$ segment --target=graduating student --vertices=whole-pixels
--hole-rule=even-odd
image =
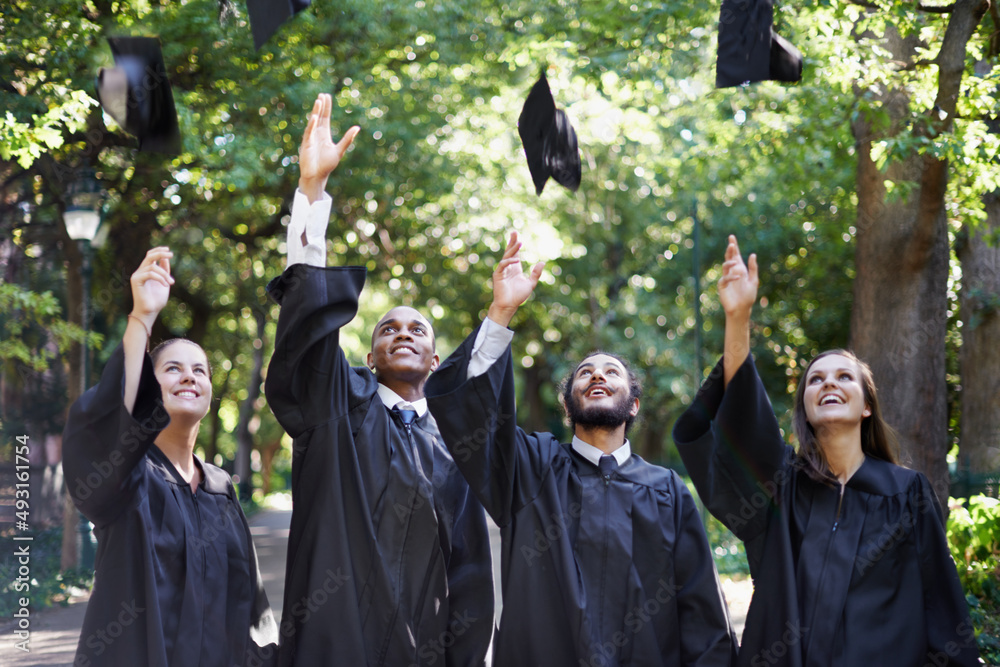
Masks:
[[[742,261],[735,238],[730,237],[718,293],[726,315],[724,357],[675,427],[673,436],[706,507],[745,542],[754,588],[740,650],[740,664],[833,667],[876,665],[911,667],[979,664],[974,634],[953,559],[949,555],[939,503],[923,474],[896,465],[896,446],[891,430],[883,421],[870,369],[849,351],[833,350],[820,354],[806,367],[795,395],[794,424],[799,446],[797,452],[783,442],[774,413],[749,353],[749,321],[758,286],[756,257],[750,255],[749,268]]]
[[[683,482],[673,471],[649,464],[632,452],[625,433],[639,411],[640,383],[625,361],[614,355],[598,351],[585,357],[565,382],[565,408],[575,434],[571,443],[561,443],[550,433],[526,433],[517,426],[508,322],[536,285],[543,266],[537,264],[527,276],[521,269],[517,237],[514,233],[493,276],[494,296],[487,318],[431,377],[425,389],[429,404],[449,448],[472,489],[501,529],[503,612],[494,642],[494,665],[501,667],[574,667],[604,665],[729,665],[735,653],[735,642],[701,519]],[[491,345],[499,338],[505,346],[499,358],[481,374],[469,364],[483,345]]]
[[[90,389],[72,406],[64,433],[63,462],[67,487],[80,511],[94,523],[98,544],[94,590],[88,604],[74,665],[168,667],[258,665],[277,643],[277,629],[261,582],[251,533],[228,474],[192,454],[201,421],[207,413],[213,396],[207,354],[194,342],[184,339],[167,340],[147,355],[149,331],[169,297],[171,252],[165,247],[152,248],[131,278],[134,305],[120,346],[114,351],[97,386]]]
[[[266,397],[279,422],[294,439],[292,486],[294,503],[289,540],[279,664],[405,667],[409,665],[482,666],[490,640],[494,607],[491,563],[485,515],[450,457],[422,395],[428,374],[438,366],[433,327],[416,309],[393,307],[374,327],[367,367],[351,367],[339,343],[340,329],[354,318],[366,275],[363,267],[326,267],[325,231],[332,201],[324,192],[327,179],[359,131],[355,126],[335,145],[330,135],[331,96],[318,96],[300,148],[300,180],[288,233],[288,268],[267,289],[281,305],[276,342],[265,383]]]

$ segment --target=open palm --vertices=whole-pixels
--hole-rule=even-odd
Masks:
[[[538,282],[545,264],[541,262],[534,265],[529,273],[524,272],[519,254],[522,245],[518,238],[517,232],[512,232],[502,259],[498,264],[493,274],[493,303],[501,308],[510,309],[515,309],[529,298]]]
[[[751,254],[747,265],[743,262],[735,236],[730,235],[723,266],[723,273],[718,285],[719,300],[726,314],[736,314],[750,310],[755,302],[759,283],[756,254]]]
[[[330,94],[320,94],[315,101],[299,150],[299,163],[300,175],[306,179],[324,179],[335,169],[360,130],[357,126],[351,127],[337,144],[333,142],[330,125],[332,101]]]

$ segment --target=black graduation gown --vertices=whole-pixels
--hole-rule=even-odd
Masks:
[[[635,454],[605,479],[596,466],[547,433],[526,433],[516,426],[513,374],[510,348],[485,374],[466,380],[475,335],[474,331],[431,377],[424,389],[447,445],[476,495],[501,529],[503,613],[494,643],[495,667],[573,667],[605,665],[729,665],[735,651],[735,641],[702,522],[687,488],[674,472],[648,463]]]
[[[73,404],[63,435],[63,465],[66,484],[76,506],[94,525],[98,543],[94,589],[88,604],[74,664],[79,667],[137,665],[152,667],[216,667],[261,664],[277,643],[277,628],[260,579],[255,549],[247,522],[227,472],[195,458],[204,475],[195,494],[153,440],[169,422],[149,355],[145,356],[137,398],[131,415],[124,406],[124,353],[119,345],[104,369],[100,382]]]
[[[863,665],[910,667],[978,664],[973,628],[953,560],[949,555],[939,504],[924,475],[869,456],[847,483],[841,500],[840,487],[816,483],[795,465],[794,451],[783,442],[774,413],[752,361],[748,357],[724,391],[721,361],[675,426],[673,436],[706,508],[745,542],[755,592],[749,607],[740,653],[740,665],[786,665],[792,667],[856,667]]]
[[[280,664],[408,667],[412,665],[482,666],[490,640],[494,606],[491,563],[486,518],[444,446],[429,412],[407,428],[378,398],[376,377],[365,367],[351,368],[339,344],[339,330],[355,316],[366,273],[361,267],[316,267],[295,263],[267,287],[281,306],[274,351],[265,383],[266,396],[275,416],[294,440],[292,480],[293,510],[289,540],[281,635]]]

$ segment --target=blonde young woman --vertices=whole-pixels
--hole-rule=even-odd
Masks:
[[[259,665],[276,649],[277,630],[261,581],[249,528],[228,474],[194,455],[196,436],[212,400],[211,372],[205,351],[191,340],[175,339],[162,343],[150,354],[146,351],[152,326],[169,297],[172,283],[169,248],[152,248],[130,279],[134,303],[121,344],[113,353],[99,381],[72,406],[64,435],[64,469],[68,489],[81,512],[94,523],[98,544],[94,590],[88,605],[74,665],[173,667]]]

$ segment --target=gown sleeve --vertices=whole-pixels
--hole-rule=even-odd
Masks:
[[[464,497],[456,509],[451,536],[450,555],[447,566],[448,602],[451,613],[450,628],[454,637],[454,644],[448,649],[447,662],[449,667],[470,667],[482,665],[490,643],[494,625],[494,604],[492,558],[490,550],[490,540],[483,508],[464,483]]]
[[[295,438],[319,424],[343,415],[363,400],[371,398],[361,377],[352,372],[339,344],[340,329],[352,320],[357,313],[359,296],[365,284],[366,270],[362,267],[317,267],[304,264],[293,264],[267,286],[268,292],[281,306],[277,327],[275,349],[268,367],[265,390],[268,403],[282,427]]]
[[[473,491],[498,526],[503,527],[510,523],[513,514],[531,502],[539,493],[552,461],[559,451],[559,444],[549,434],[527,434],[516,425],[514,378],[510,348],[481,375],[469,379],[467,369],[477,331],[473,331],[430,378],[424,388],[428,404],[454,460]]]
[[[250,611],[249,640],[247,649],[246,664],[267,667],[276,664],[279,637],[277,624],[266,593],[260,571],[258,555],[247,519],[230,480],[229,484],[230,500],[238,511],[240,520],[247,540],[250,561],[249,566],[251,577],[251,589],[250,593],[252,597]]]
[[[159,433],[168,425],[170,420],[163,406],[161,389],[155,377],[150,356],[145,354],[135,403],[131,414],[125,407],[123,398],[125,373],[123,348],[120,344],[112,354],[97,385],[85,392],[71,407],[63,438],[63,466],[67,488],[80,512],[100,528],[109,524],[133,503],[142,476],[140,463]]]
[[[779,497],[790,478],[788,464],[791,448],[784,443],[774,412],[752,360],[749,356],[725,388],[721,360],[701,387],[694,401],[677,422],[673,430],[673,438],[702,500],[710,512],[747,544],[748,558],[752,558],[750,541],[764,533],[770,511],[781,502]]]
[[[683,665],[695,667],[719,667],[734,664],[738,642],[732,630],[710,548],[700,515],[689,491],[676,475],[672,475],[674,497],[678,499],[676,506],[677,538],[674,549],[674,555],[679,623],[680,653]]]
[[[928,663],[942,667],[972,667],[980,664],[974,629],[954,561],[950,554],[939,503],[931,485],[922,473],[917,473],[917,481],[910,487],[910,507],[917,511],[914,527],[918,553],[925,611]]]

